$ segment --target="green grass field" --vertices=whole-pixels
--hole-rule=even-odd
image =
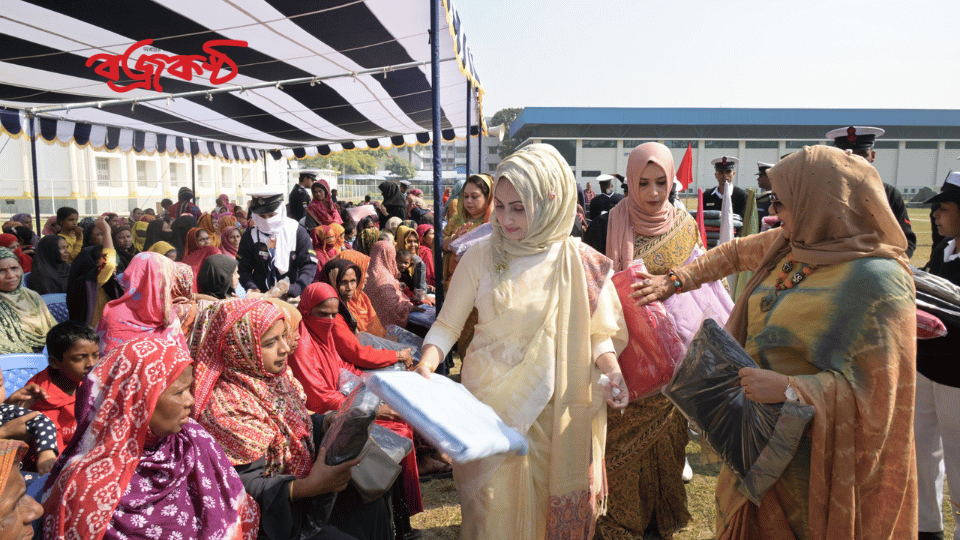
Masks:
[[[704,463],[701,457],[700,446],[696,440],[692,440],[687,447],[687,455],[695,474],[693,481],[687,485],[688,507],[693,519],[689,525],[675,536],[675,540],[704,540],[714,538],[714,495],[716,479],[720,469],[717,463]],[[454,482],[448,479],[431,481],[422,484],[425,511],[413,518],[413,526],[424,531],[423,539],[455,540],[459,537],[460,511]],[[908,209],[911,222],[918,239],[918,245],[911,262],[918,267],[927,262],[931,249],[931,230],[928,209]],[[945,496],[944,512],[946,517],[946,532],[953,529],[954,518],[948,500]]]

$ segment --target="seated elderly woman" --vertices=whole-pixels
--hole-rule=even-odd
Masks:
[[[46,333],[57,323],[39,294],[23,286],[23,272],[16,254],[7,248],[0,248],[0,354],[13,353],[30,353],[43,351]]]
[[[350,468],[360,461],[355,459],[334,467],[325,466],[325,450],[319,446],[324,421],[320,415],[312,417],[305,406],[303,389],[287,367],[291,330],[287,328],[282,310],[268,301],[248,299],[220,302],[206,324],[202,339],[195,351],[197,361],[195,417],[224,449],[231,463],[238,471],[248,492],[259,504],[262,513],[260,538],[279,539],[330,539],[351,538],[388,540],[391,536],[389,506],[383,498],[364,505],[355,489],[347,486]]]
[[[362,374],[357,367],[347,362],[339,355],[335,335],[339,317],[339,302],[337,293],[328,283],[314,283],[306,288],[297,307],[303,318],[300,327],[301,342],[292,356],[290,366],[293,373],[301,384],[306,395],[305,405],[311,412],[320,413],[339,409],[346,397],[337,388],[341,371],[345,370],[356,375]],[[415,452],[411,452],[401,463],[404,471],[400,478],[403,490],[403,498],[411,516],[423,510],[419,482],[419,476]],[[382,405],[376,422],[402,436],[413,439],[413,430],[386,405]],[[386,352],[390,355],[394,354],[391,350]]]
[[[726,327],[761,368],[742,368],[739,374],[745,397],[760,404],[796,401],[815,407],[814,419],[788,467],[757,506],[738,490],[739,482],[729,467],[722,468],[717,487],[717,538],[916,538],[918,510],[913,432],[914,412],[916,312],[914,286],[905,253],[906,239],[889,207],[878,172],[865,160],[832,147],[809,146],[785,158],[766,172],[772,184],[770,211],[782,219],[782,227],[720,245],[686,266],[672,269],[666,276],[641,276],[633,295],[643,303],[664,298],[739,271],[755,272],[736,304]]]
[[[77,432],[52,471],[43,491],[42,539],[55,540],[68,538],[107,539],[187,538],[255,540],[259,519],[258,507],[246,495],[239,477],[214,439],[188,416],[194,401],[191,391],[194,370],[189,352],[180,345],[153,338],[129,340],[100,360],[77,391]]]
[[[20,463],[27,450],[27,446],[19,441],[0,439],[0,540],[12,540],[33,537],[33,522],[41,517],[43,509],[34,499],[27,494],[24,479],[20,472]]]

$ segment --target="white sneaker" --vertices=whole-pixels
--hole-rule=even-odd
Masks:
[[[685,458],[685,463],[682,475],[682,479],[684,483],[689,483],[692,479],[694,474],[688,460]]]

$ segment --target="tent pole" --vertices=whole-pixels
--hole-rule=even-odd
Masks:
[[[195,197],[194,201],[196,201],[196,179],[195,156],[193,150],[193,139],[188,139],[189,150],[191,157],[191,188]]]
[[[466,178],[469,178],[471,171],[470,141],[471,125],[471,84],[468,79],[466,82],[467,91],[466,89],[466,165],[465,163],[466,171]]]
[[[430,40],[431,48],[431,88],[432,110],[432,152],[434,215],[434,254],[436,293],[436,312],[439,313],[444,300],[443,287],[444,276],[443,272],[442,197],[441,122],[439,96],[440,80],[440,54],[439,39],[441,0],[430,0],[431,10]]]
[[[34,193],[34,208],[36,216],[35,223],[37,234],[41,234],[43,223],[41,220],[39,191],[38,174],[38,167],[36,141],[37,135],[37,127],[34,122],[36,117],[28,114],[26,117],[30,125],[31,158],[32,164],[33,185]]]
[[[482,145],[484,136],[482,132],[483,120],[479,106],[479,93],[477,97],[478,103],[477,121],[478,127],[477,152],[478,152],[477,167],[477,173],[485,173],[483,165],[484,161]],[[469,146],[468,151],[469,153]]]

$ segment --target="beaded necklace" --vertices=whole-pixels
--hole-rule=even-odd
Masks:
[[[804,263],[800,263],[800,268],[795,270],[796,261],[791,253],[788,259],[782,266],[775,283],[774,290],[769,293],[762,298],[760,306],[761,311],[766,312],[773,308],[778,301],[778,296],[780,291],[791,289],[799,284],[816,270],[817,266]]]

